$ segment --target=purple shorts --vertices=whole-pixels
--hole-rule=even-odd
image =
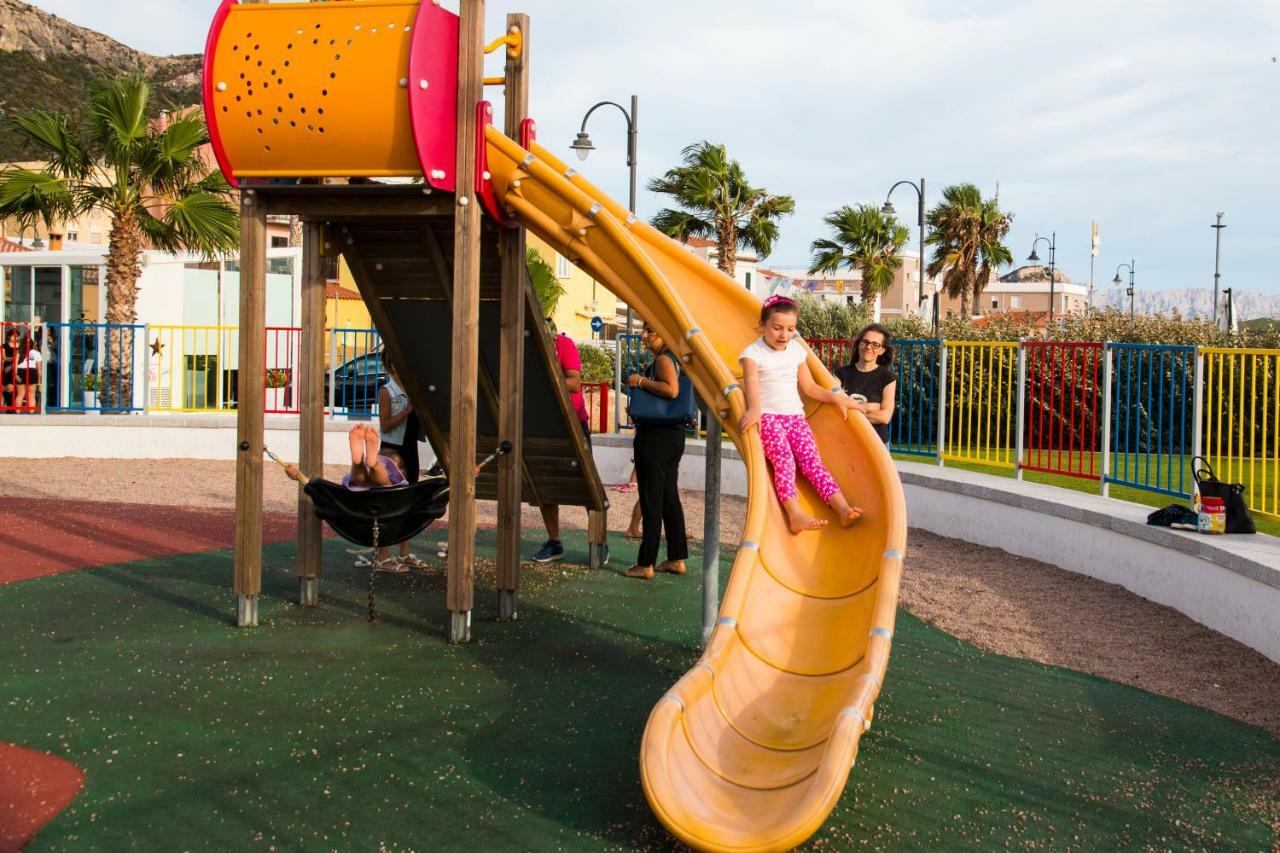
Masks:
[[[407,482],[405,477],[393,461],[387,456],[379,455],[379,459],[387,470],[391,486],[402,485]],[[341,485],[351,491],[366,491],[376,487],[353,484],[349,473],[343,477]]]

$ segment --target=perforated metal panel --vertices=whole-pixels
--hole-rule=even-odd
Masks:
[[[210,37],[206,96],[211,130],[225,168],[236,177],[413,176],[422,174],[411,126],[408,69],[419,3],[409,2],[363,2],[230,5],[219,13]]]

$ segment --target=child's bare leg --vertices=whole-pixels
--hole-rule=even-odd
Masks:
[[[641,505],[638,499],[633,508],[629,525],[624,535],[628,538],[635,539],[640,539],[642,536],[641,523]]]
[[[862,509],[851,506],[841,491],[836,491],[828,501],[829,506],[834,510],[841,526],[846,528],[851,526],[859,520],[863,513]]]
[[[358,486],[368,486],[372,485],[367,469],[362,462],[358,463],[353,463],[350,469],[349,476],[350,484]]]
[[[385,487],[391,485],[389,473],[385,465],[380,458],[374,455],[375,463],[371,465],[366,464],[364,467],[367,479],[367,485],[378,487]]]
[[[817,519],[804,512],[801,507],[798,498],[793,498],[782,503],[791,532],[798,533],[808,530],[813,530],[823,528],[829,523],[824,519]]]
[[[365,458],[365,437],[364,439],[365,428],[365,424],[355,424],[349,432],[349,442],[351,454],[351,459],[353,467],[358,466],[362,466]],[[354,471],[351,479],[355,480]]]

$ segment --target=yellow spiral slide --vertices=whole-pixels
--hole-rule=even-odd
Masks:
[[[701,396],[714,407],[746,463],[749,487],[746,525],[715,631],[703,656],[653,708],[645,730],[640,757],[643,786],[653,811],[673,834],[699,850],[739,852],[789,850],[817,831],[839,798],[855,758],[860,736],[869,727],[888,661],[906,539],[906,513],[901,485],[888,453],[865,418],[855,413],[846,422],[832,406],[810,401],[807,414],[825,461],[849,499],[866,512],[857,526],[792,535],[777,501],[757,431],[741,434],[735,427],[744,407],[738,354],[756,335],[760,302],[740,285],[622,208],[540,146],[529,152],[491,127],[487,136],[488,166],[499,201],[509,213],[639,311],[681,358]],[[806,483],[799,496],[807,512],[832,516]],[[808,363],[816,379],[830,388],[837,383],[812,354]]]

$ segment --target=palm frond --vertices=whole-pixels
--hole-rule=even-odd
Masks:
[[[139,176],[145,182],[161,191],[177,191],[194,180],[198,180],[210,171],[200,155],[200,149],[209,139],[203,116],[197,109],[172,119],[164,130],[150,135],[138,164]]]
[[[713,223],[690,212],[678,210],[663,209],[658,211],[651,220],[651,224],[658,230],[666,235],[682,242],[691,237],[710,239],[716,237],[716,230]]]
[[[58,176],[49,172],[13,167],[0,172],[0,218],[15,218],[26,228],[41,220],[50,228],[55,221],[75,218],[82,210],[70,183],[72,179]]]
[[[159,238],[156,247],[169,251],[190,250],[212,258],[235,248],[240,243],[239,220],[237,209],[219,196],[208,193],[192,193],[171,201],[159,217],[149,214],[138,217],[144,222],[149,218],[165,226],[151,231],[144,226],[144,231]]]
[[[12,116],[7,122],[19,137],[43,150],[53,173],[63,176],[83,179],[90,171],[92,159],[78,136],[77,131],[70,118],[63,114],[45,111],[36,111]]]
[[[139,150],[146,142],[149,132],[147,116],[151,97],[151,85],[141,72],[119,77],[101,78],[95,82],[90,98],[89,111],[93,139],[109,161],[118,166],[131,163],[138,158]]]

